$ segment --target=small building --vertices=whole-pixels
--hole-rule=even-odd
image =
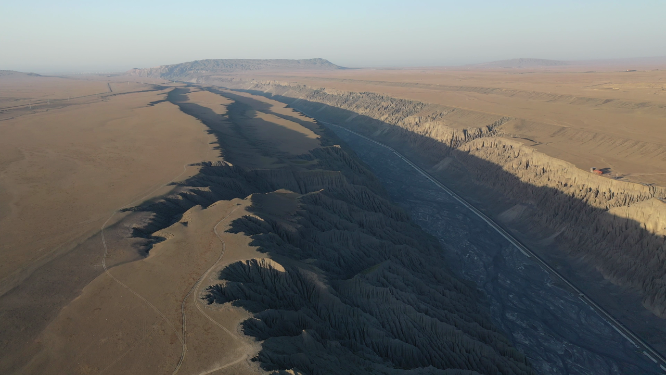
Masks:
[[[592,167],[591,169],[590,167],[590,172],[595,174],[602,175],[603,173],[603,171],[594,167]]]

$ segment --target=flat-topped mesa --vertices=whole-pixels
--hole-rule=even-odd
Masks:
[[[40,76],[42,75],[34,73],[26,72],[22,72],[10,70],[0,70],[0,77],[17,76],[15,77],[34,76]]]
[[[152,68],[141,69],[137,68],[132,69],[127,72],[130,75],[142,77],[171,79],[175,80],[180,79],[187,79],[204,75],[217,74],[235,73],[247,71],[280,71],[303,70],[335,70],[344,68],[334,64],[325,59],[319,58],[311,59],[208,59],[169,65],[164,65]]]

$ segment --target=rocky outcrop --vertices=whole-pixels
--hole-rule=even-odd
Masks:
[[[230,232],[251,235],[253,242],[268,257],[236,262],[223,269],[219,276],[222,282],[209,288],[205,298],[212,304],[232,304],[252,312],[253,317],[242,324],[242,331],[262,342],[262,349],[256,359],[268,371],[294,370],[310,374],[349,373],[481,374],[532,373],[524,356],[513,349],[503,336],[493,329],[484,310],[476,307],[478,295],[474,287],[455,279],[441,256],[438,241],[410,223],[405,213],[363,186],[349,185],[343,189],[328,189],[298,197],[298,210],[290,215],[269,215],[261,209],[276,193],[253,197],[253,202],[259,201],[254,214],[234,221]]]
[[[641,223],[644,229],[657,235],[666,236],[666,201],[655,198],[652,198],[633,205],[617,207],[611,208],[609,211],[612,215]]]

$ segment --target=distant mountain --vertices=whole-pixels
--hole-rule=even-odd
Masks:
[[[16,71],[8,70],[0,70],[0,76],[41,76],[41,75],[34,73],[25,73]]]
[[[301,70],[335,70],[344,68],[334,64],[325,59],[317,58],[312,59],[302,59],[298,60],[284,59],[208,59],[170,65],[165,65],[153,68],[140,69],[136,68],[126,72],[131,75],[143,77],[171,79],[180,79],[191,78],[196,76],[216,74],[233,73],[248,71],[278,71]]]
[[[569,63],[564,61],[530,58],[519,58],[515,59],[496,61],[485,63],[469,65],[472,67],[487,68],[526,68],[545,67],[560,66],[569,65]]]

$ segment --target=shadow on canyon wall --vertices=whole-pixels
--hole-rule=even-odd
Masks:
[[[666,318],[666,237],[647,231],[639,221],[611,214],[609,210],[593,206],[589,202],[597,200],[608,201],[608,207],[634,205],[654,197],[648,194],[587,188],[571,194],[566,194],[554,188],[526,183],[496,164],[475,156],[468,150],[460,149],[460,141],[449,145],[380,120],[326,104],[253,90],[235,89],[240,91],[263,96],[286,103],[290,106],[305,113],[350,129],[391,146],[437,176],[446,178],[447,184],[463,196],[469,195],[462,188],[468,188],[475,185],[481,187],[484,193],[504,201],[505,208],[520,204],[526,205],[528,212],[523,215],[532,229],[552,234],[559,233],[557,241],[565,243],[570,255],[586,261],[613,282],[633,289],[642,296],[643,305],[657,316]],[[498,158],[508,158],[521,151],[510,146],[494,143],[492,138],[483,139],[494,134],[490,128],[488,132],[479,132],[477,142],[484,142],[477,147],[497,147],[496,153]],[[436,171],[432,168],[445,160],[450,160],[447,166]],[[538,168],[516,159],[525,169]],[[535,174],[545,175],[547,170],[535,170]]]
[[[253,146],[253,140],[239,124],[219,125],[220,121],[232,122],[244,115],[248,105],[263,105],[244,98],[228,106],[228,116],[220,116],[208,124],[226,157],[237,162],[202,163],[198,174],[181,183],[173,194],[146,203],[131,209],[151,213],[152,217],[144,227],[135,229],[135,235],[147,239],[146,252],[155,240],[151,234],[169,226],[195,205],[207,206],[217,201],[251,196],[254,215],[235,220],[230,231],[247,234],[267,257],[236,262],[224,268],[219,275],[223,282],[210,288],[204,297],[210,303],[231,303],[246,309],[254,315],[242,324],[243,333],[262,341],[261,351],[254,359],[266,370],[278,373],[328,373],[344,371],[354,373],[459,374],[534,373],[526,359],[492,323],[483,297],[474,284],[456,278],[446,265],[439,242],[412,222],[404,211],[391,203],[377,178],[327,128],[315,129],[321,136],[321,146],[303,155],[286,155],[260,145]],[[278,160],[271,168],[252,168],[254,156],[238,149],[247,146],[254,152]],[[192,105],[180,107],[206,123],[205,110]],[[312,123],[263,108],[267,112],[314,128]],[[178,89],[169,99],[182,105],[187,89]]]

